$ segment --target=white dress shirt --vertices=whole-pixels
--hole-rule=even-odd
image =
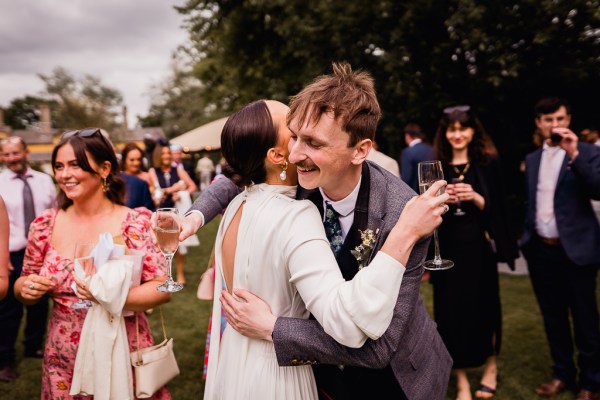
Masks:
[[[539,236],[546,238],[558,238],[559,234],[554,213],[554,197],[560,170],[567,152],[558,146],[552,147],[544,144],[543,150],[540,163],[540,167],[537,185],[536,202],[536,230]]]
[[[422,139],[420,139],[416,138],[418,139],[413,139],[408,145],[408,147],[413,147],[418,144],[422,142]]]
[[[0,193],[6,205],[10,223],[10,229],[9,248],[10,252],[20,251],[26,247],[27,243],[27,238],[24,225],[24,219],[23,190],[24,182],[18,178],[16,173],[7,168],[0,173]],[[42,211],[55,206],[56,194],[56,189],[51,177],[44,173],[36,171],[28,167],[26,173],[28,177],[27,181],[30,186],[33,195],[35,211],[35,216],[39,215]]]
[[[352,192],[345,198],[338,201],[334,201],[328,198],[322,189],[320,187],[319,189],[323,198],[323,209],[326,209],[326,202],[331,204],[334,210],[339,214],[338,219],[339,219],[342,231],[342,236],[344,241],[353,223],[354,217],[354,212],[362,178],[360,177],[356,186]],[[324,221],[325,216],[323,216]]]

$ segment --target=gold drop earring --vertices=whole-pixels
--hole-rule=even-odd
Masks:
[[[281,164],[282,171],[280,174],[280,179],[283,181],[285,181],[287,177],[287,176],[286,172],[288,167],[288,163],[285,159],[283,164]]]

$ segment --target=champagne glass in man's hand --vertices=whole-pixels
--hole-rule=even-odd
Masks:
[[[156,212],[156,218],[155,233],[158,246],[167,261],[168,273],[166,281],[157,287],[157,290],[161,292],[176,292],[182,289],[183,285],[174,281],[172,277],[172,259],[178,247],[179,241],[180,226],[178,209],[174,208],[159,208]]]
[[[419,162],[418,167],[418,179],[420,194],[422,194],[437,181],[443,179],[443,173],[441,163],[440,161],[425,161],[423,162]],[[422,265],[425,269],[432,270],[443,270],[451,268],[454,266],[453,261],[442,259],[440,255],[437,228],[433,231],[434,239],[433,237],[434,247],[434,259],[424,261]],[[446,204],[444,207],[448,207]]]

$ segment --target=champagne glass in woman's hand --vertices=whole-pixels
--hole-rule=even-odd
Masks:
[[[89,285],[89,281],[91,277],[95,272],[96,268],[94,264],[94,260],[93,251],[97,243],[82,242],[84,243],[77,243],[75,249],[75,255],[73,260],[74,264],[74,272],[78,278],[85,281],[85,285]],[[92,302],[89,300],[79,298],[78,301],[72,304],[70,308],[79,309],[84,309],[92,307]]]
[[[178,236],[179,238],[180,229],[178,209],[174,208],[159,208],[156,212],[156,224],[155,231],[157,243],[167,262],[168,270],[167,280],[156,288],[161,292],[175,292],[179,291],[183,288],[182,284],[175,282],[172,278],[172,259],[178,247],[179,243]]]
[[[428,188],[432,186],[434,182],[443,179],[443,173],[441,163],[440,161],[425,161],[423,162],[419,162],[418,167],[418,180],[420,193],[423,194]],[[438,237],[437,227],[433,232],[434,238],[433,237],[434,245],[434,259],[424,261],[422,265],[425,269],[432,270],[443,270],[448,269],[454,266],[453,261],[442,259],[440,255]]]
[[[455,203],[457,208],[453,214],[456,216],[461,216],[465,215],[465,213],[461,208],[461,202],[458,198],[458,196],[456,196],[456,203]],[[459,178],[453,178],[452,181],[452,183],[456,185],[456,184],[464,182],[463,181],[463,179]]]

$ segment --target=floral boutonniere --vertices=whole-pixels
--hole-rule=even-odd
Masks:
[[[365,231],[359,230],[361,238],[361,245],[356,246],[354,250],[351,250],[351,254],[357,259],[358,265],[359,270],[366,266],[371,254],[376,241],[377,236],[379,229],[374,232],[370,229],[366,229]]]

